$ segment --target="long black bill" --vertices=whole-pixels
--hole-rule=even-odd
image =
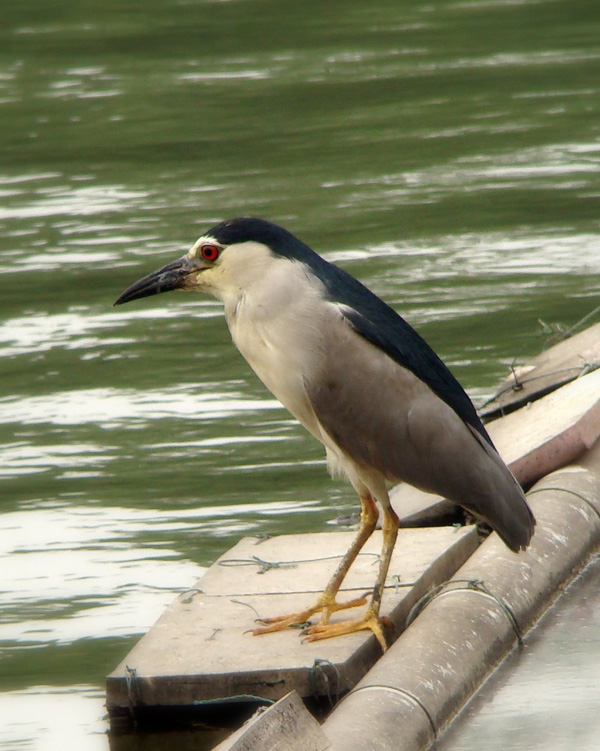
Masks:
[[[174,261],[144,277],[130,286],[119,296],[114,305],[120,305],[137,299],[185,287],[185,282],[189,274],[199,269],[191,263],[186,255]]]

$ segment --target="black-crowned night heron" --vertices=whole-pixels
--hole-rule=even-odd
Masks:
[[[315,606],[283,616],[264,620],[269,624],[253,631],[258,634],[281,629],[321,613],[320,622],[305,631],[310,641],[364,629],[372,630],[385,650],[386,643],[379,613],[384,586],[400,523],[390,504],[387,484],[403,481],[456,502],[493,527],[513,552],[527,547],[536,524],[519,485],[498,454],[467,394],[434,351],[396,312],[346,272],[328,262],[286,230],[259,218],[238,218],[221,223],[199,238],[186,255],[133,284],[118,298],[115,305],[171,290],[194,290],[210,293],[224,302],[225,315],[234,343],[264,384],[325,448],[330,470],[346,474],[360,498],[362,509],[359,532]],[[383,509],[383,545],[378,575],[368,607],[362,617],[330,624],[331,613],[366,603],[365,597],[340,603],[335,597],[352,563],[375,527],[378,514],[376,500]]]

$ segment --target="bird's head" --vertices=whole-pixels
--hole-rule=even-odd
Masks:
[[[118,305],[137,299],[173,290],[195,290],[212,294],[224,300],[230,291],[248,288],[253,282],[262,280],[273,268],[276,262],[281,260],[308,262],[317,255],[286,230],[272,223],[256,218],[242,217],[223,222],[204,233],[192,246],[185,255],[142,278],[126,289],[114,303]]]

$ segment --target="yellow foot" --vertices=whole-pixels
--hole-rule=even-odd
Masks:
[[[329,601],[329,598],[320,598],[314,606],[286,615],[260,619],[262,623],[268,624],[257,628],[252,631],[253,636],[282,630],[292,625],[305,623],[311,617],[317,613],[322,611],[322,620],[320,625],[324,625],[328,622],[330,614],[336,611],[365,605],[367,601],[366,595],[352,600],[338,603],[333,600]]]
[[[331,624],[319,624],[308,627],[301,632],[307,638],[304,640],[310,642],[356,632],[363,630],[371,630],[381,645],[383,652],[387,651],[387,642],[384,634],[383,627],[394,628],[390,619],[386,617],[380,617],[374,613],[369,608],[363,617]]]

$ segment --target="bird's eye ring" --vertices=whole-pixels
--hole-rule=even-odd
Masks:
[[[221,249],[217,246],[212,244],[205,244],[201,246],[201,253],[203,258],[208,261],[213,262],[218,258]]]

